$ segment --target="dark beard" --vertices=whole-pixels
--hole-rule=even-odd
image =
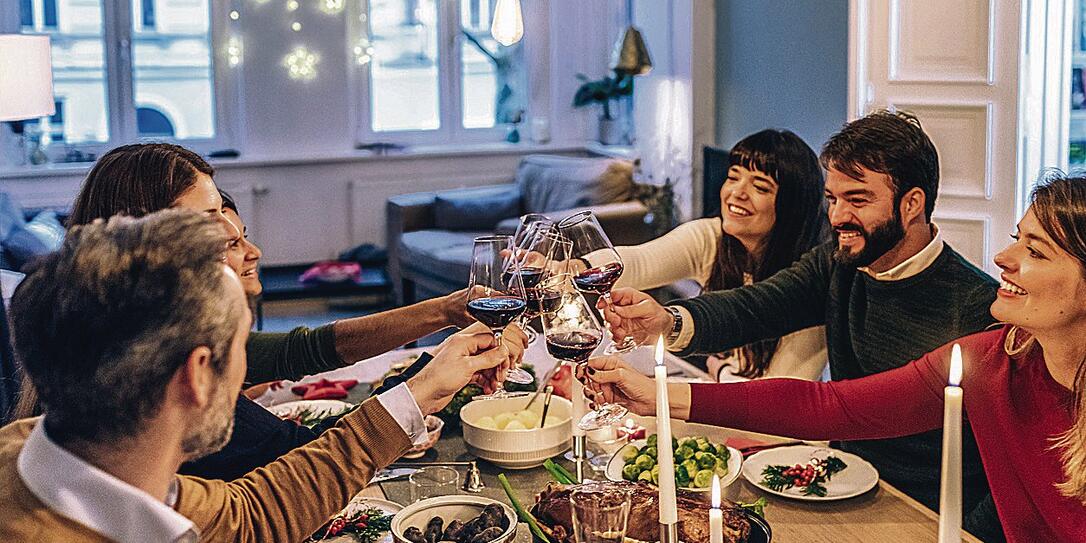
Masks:
[[[893,219],[877,226],[871,231],[862,231],[864,242],[863,249],[858,253],[843,252],[839,245],[833,254],[834,260],[842,265],[856,268],[868,266],[885,254],[902,240],[905,234],[904,228],[901,223],[899,214],[896,209]]]

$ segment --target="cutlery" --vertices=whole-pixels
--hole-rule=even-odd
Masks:
[[[544,428],[546,418],[551,402],[553,390],[553,386],[548,384],[545,388],[546,392],[542,411],[540,421],[540,428]]]
[[[370,484],[385,482],[394,480],[406,477],[418,471],[418,469],[412,468],[390,468],[379,471],[371,480]]]

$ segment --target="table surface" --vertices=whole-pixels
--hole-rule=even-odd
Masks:
[[[766,518],[773,531],[773,541],[777,543],[866,541],[916,543],[937,541],[938,515],[890,485],[880,481],[877,487],[860,496],[835,502],[808,502],[778,497],[761,491],[741,477],[734,484],[739,485],[737,501],[751,502],[763,496],[767,499]],[[536,495],[551,478],[542,467],[528,470],[504,470],[481,460],[479,465],[486,488],[482,495],[509,503],[497,480],[497,473],[506,473],[520,502],[528,508],[534,502]],[[339,370],[307,378],[302,381],[321,378],[357,378],[362,381],[372,381],[384,373],[390,365],[418,352],[420,350],[402,350],[388,353]],[[718,443],[729,437],[755,439],[777,443],[785,438],[674,421],[674,436],[705,435]],[[422,461],[453,461],[474,459],[466,452],[459,430],[449,430]],[[402,503],[409,501],[407,482],[387,482],[380,485],[370,485],[358,495],[386,499]],[[534,363],[540,375],[549,370],[553,363],[539,341],[525,354],[525,361]],[[679,358],[669,357],[666,363],[675,371],[696,377],[705,375]],[[651,350],[637,349],[633,362],[634,367],[645,366],[645,357],[651,365]],[[526,525],[521,523],[515,543],[529,543],[531,539]],[[275,395],[267,395],[257,400],[266,405],[283,401]],[[963,542],[980,543],[976,538],[963,532]],[[651,419],[646,419],[643,424],[653,431]]]

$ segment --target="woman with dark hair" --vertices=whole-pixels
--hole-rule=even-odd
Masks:
[[[230,267],[236,271],[247,296],[253,298],[260,295],[262,291],[262,285],[259,278],[259,261],[262,256],[262,251],[248,237],[248,229],[242,221],[235,201],[230,195],[219,188],[219,193],[222,199],[222,212],[228,222],[241,234],[229,242],[227,250],[227,260]]]
[[[962,349],[964,406],[991,489],[991,495],[1008,542],[1086,542],[1086,342],[1086,238],[1086,177],[1067,178],[1057,174],[1041,181],[1034,191],[1031,206],[1019,223],[1011,244],[993,259],[1001,271],[1001,284],[990,313],[1004,325],[957,340]],[[813,440],[864,440],[893,438],[942,428],[943,420],[943,389],[948,381],[951,345],[945,345],[902,367],[853,380],[813,383],[790,379],[766,379],[742,383],[668,384],[672,418]],[[613,356],[589,360],[589,395],[596,401],[618,401],[642,416],[655,414],[655,384]]]
[[[664,236],[640,245],[615,248],[624,262],[624,272],[615,287],[630,287],[642,290],[660,287],[682,279],[693,279],[706,291],[729,289],[765,279],[791,264],[807,251],[825,240],[824,180],[816,153],[792,131],[767,129],[743,138],[730,150],[728,174],[720,189],[721,217],[698,219],[683,224]],[[750,344],[709,360],[709,372],[720,380],[769,376],[787,376],[814,380],[821,375],[827,359],[823,326],[799,331],[783,337]]]

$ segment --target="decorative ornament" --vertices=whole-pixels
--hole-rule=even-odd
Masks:
[[[345,7],[345,0],[319,0],[319,7],[322,12],[331,15],[335,15],[341,12]]]
[[[228,63],[230,67],[236,67],[241,63],[243,52],[243,47],[241,39],[236,36],[231,36],[228,41],[226,50]]]
[[[289,76],[293,79],[300,80],[313,80],[316,76],[316,66],[319,62],[319,58],[316,54],[311,52],[304,46],[298,46],[287,55],[284,59],[283,64],[287,67]]]
[[[369,39],[365,38],[361,38],[353,48],[353,52],[357,63],[360,65],[365,65],[372,61],[375,49]]]

